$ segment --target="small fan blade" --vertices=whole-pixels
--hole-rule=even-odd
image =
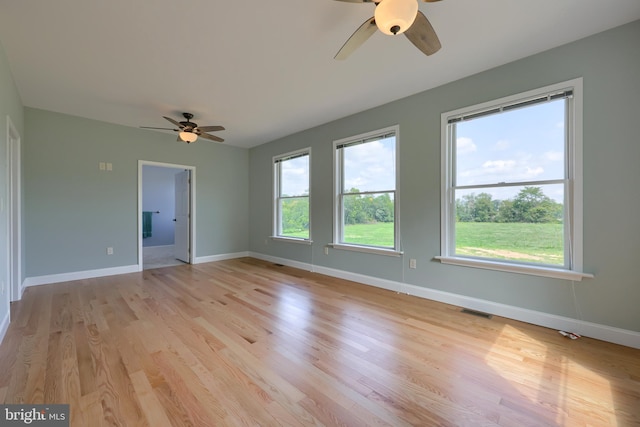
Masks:
[[[424,2],[438,2],[442,0],[440,0],[421,0]]]
[[[377,28],[373,17],[366,21],[352,34],[335,56],[334,59],[339,60],[344,60],[376,32]]]
[[[164,116],[162,117],[164,118],[179,128],[182,129],[184,126],[175,120],[171,118]]]
[[[224,142],[224,139],[220,138],[216,136],[205,133],[201,133],[203,134],[200,134],[200,137],[214,141],[219,142]]]
[[[179,131],[177,130],[179,129],[170,128],[152,127],[141,126],[140,128],[147,129],[165,130]]]
[[[200,126],[196,129],[202,132],[221,131],[226,129],[222,126]]]
[[[404,33],[409,40],[420,50],[427,55],[431,55],[437,52],[441,48],[441,44],[436,33],[425,15],[419,11],[414,22]]]

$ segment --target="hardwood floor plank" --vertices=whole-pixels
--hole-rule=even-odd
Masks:
[[[70,417],[70,425],[75,426],[87,426],[98,427],[107,426],[108,424],[103,411],[100,396],[100,391],[95,391],[80,397],[79,409],[70,408],[71,412]]]
[[[72,426],[373,426],[616,426],[640,426],[640,351],[591,339],[567,340],[555,331],[498,317],[486,319],[460,313],[460,308],[253,259],[247,258],[195,265],[184,265],[116,276],[27,288],[21,301],[12,304],[12,320],[0,350],[0,403],[70,403]]]
[[[159,370],[165,378],[193,424],[197,426],[210,424],[215,425],[221,424],[226,415],[226,411],[219,404],[202,385],[193,372],[185,366],[183,362],[170,352],[162,351],[151,355]]]
[[[139,371],[133,373],[130,375],[133,387],[138,398],[143,413],[149,425],[155,427],[171,427],[172,424],[165,412],[163,407],[157,398],[143,371]]]

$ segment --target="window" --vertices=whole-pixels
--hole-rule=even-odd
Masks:
[[[275,188],[274,209],[274,236],[278,237],[310,241],[310,197],[309,193],[310,183],[310,149],[305,149],[274,158],[274,184]]]
[[[397,142],[398,128],[397,126],[334,142],[336,171],[335,184],[336,189],[334,239],[334,246],[343,248],[398,255],[398,233],[397,210],[398,196],[396,187],[397,177]]]
[[[578,79],[572,81],[484,104],[443,114],[442,256],[438,258],[444,262],[487,268],[574,279],[588,276],[581,273],[582,252],[581,94],[582,82]]]

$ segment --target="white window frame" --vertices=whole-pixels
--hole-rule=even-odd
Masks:
[[[540,88],[495,100],[443,113],[441,117],[441,137],[442,141],[441,160],[441,256],[434,257],[443,263],[463,266],[579,281],[594,275],[582,273],[583,263],[583,179],[582,175],[583,161],[582,147],[583,97],[583,86],[582,77],[572,80]],[[561,267],[541,266],[508,261],[504,262],[491,259],[459,256],[455,255],[455,206],[453,180],[454,168],[454,147],[450,121],[454,119],[499,109],[503,107],[572,90],[566,113],[565,121],[567,134],[565,151],[566,155],[565,174],[565,243],[568,247],[569,266]]]
[[[400,248],[400,215],[399,208],[400,204],[399,179],[399,160],[400,132],[398,124],[385,128],[333,141],[334,167],[334,213],[333,242],[329,245],[338,249],[392,256],[399,256],[403,254]],[[385,192],[390,191],[394,193],[394,246],[391,248],[356,244],[343,242],[344,228],[344,223],[342,199],[344,195],[343,190],[343,185],[344,165],[342,151],[338,147],[361,141],[383,136],[392,132],[395,136],[395,188],[391,190],[384,189]]]
[[[312,244],[311,234],[312,230],[311,206],[312,202],[311,195],[311,148],[308,147],[303,149],[297,150],[273,157],[272,161],[273,167],[273,223],[271,239],[295,243]],[[282,219],[280,209],[280,201],[283,197],[281,195],[281,163],[287,160],[308,155],[309,163],[308,175],[309,183],[308,181],[309,194],[307,195],[309,208],[309,238],[300,238],[282,235]],[[305,196],[295,196],[295,198],[303,197]]]

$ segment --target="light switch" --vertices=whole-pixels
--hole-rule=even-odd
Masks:
[[[103,171],[106,169],[106,165],[105,162],[99,162],[99,168],[102,172]]]
[[[112,163],[106,163],[106,169],[107,171],[111,171],[113,170],[113,166]]]

